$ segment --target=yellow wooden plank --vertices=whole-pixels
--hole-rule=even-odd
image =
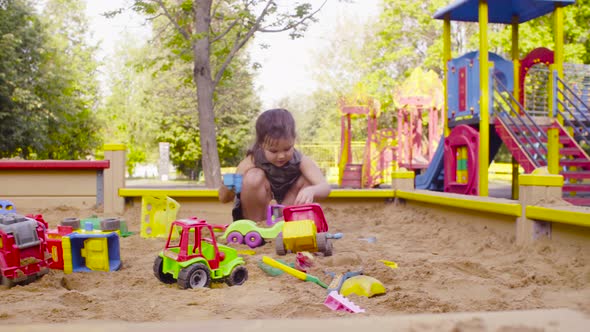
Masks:
[[[150,195],[155,196],[183,197],[201,197],[205,198],[214,197],[218,197],[218,189],[205,189],[207,188],[199,189],[164,189],[142,188],[120,188],[118,192],[120,197],[138,197]]]
[[[394,189],[333,189],[328,197],[331,198],[394,198]]]
[[[551,208],[536,206],[526,206],[525,212],[528,219],[553,222],[574,225],[585,227],[590,227],[590,212],[580,212],[567,209]]]
[[[437,193],[429,191],[410,191],[396,190],[395,196],[399,198],[427,203],[473,210],[479,211],[519,217],[521,214],[521,205],[518,203],[505,203],[492,201],[491,199],[474,196],[465,196],[465,198],[461,198],[452,194],[441,193]]]

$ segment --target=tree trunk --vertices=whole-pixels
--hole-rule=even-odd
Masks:
[[[202,156],[202,164],[205,177],[205,183],[207,188],[218,188],[221,184],[220,164],[216,136],[216,130],[214,118],[213,98],[214,94],[214,87],[211,73],[209,39],[209,31],[211,20],[211,8],[212,0],[195,0],[194,15],[196,39],[193,43],[194,63],[194,77],[197,93],[197,107],[199,122],[200,137]]]

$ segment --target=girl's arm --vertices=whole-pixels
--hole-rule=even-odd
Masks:
[[[234,200],[235,196],[235,191],[231,190],[222,184],[218,190],[218,197],[221,202],[226,203]],[[251,155],[249,155],[240,162],[236,169],[236,173],[242,175],[246,173],[251,168],[255,167]]]
[[[307,204],[319,199],[327,198],[331,191],[331,187],[325,178],[319,167],[317,165],[314,160],[304,155],[303,154],[300,166],[302,174],[311,185],[300,190],[294,202],[296,205],[303,204]]]

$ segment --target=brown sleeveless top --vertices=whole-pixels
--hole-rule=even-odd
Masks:
[[[292,159],[280,168],[271,163],[265,158],[263,149],[257,149],[254,153],[254,163],[257,168],[261,168],[265,173],[268,180],[269,180],[274,199],[280,204],[282,203],[288,191],[301,175],[300,165],[302,156],[299,151],[295,150]]]

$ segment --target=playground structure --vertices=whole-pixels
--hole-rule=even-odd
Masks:
[[[528,174],[541,167],[547,167],[550,174],[561,174],[565,182],[562,188],[564,199],[577,205],[590,205],[590,158],[581,146],[590,146],[588,126],[590,122],[587,101],[568,85],[563,73],[563,9],[575,1],[524,1],[508,6],[504,3],[469,0],[452,4],[436,12],[433,18],[444,20],[444,24],[445,98],[445,134],[443,148],[438,149],[426,173],[416,178],[416,188],[483,196],[488,196],[488,166],[502,143],[506,144],[513,157]],[[519,61],[518,46],[518,25],[549,13],[554,14],[555,48],[553,62],[543,50],[535,52]],[[548,99],[549,110],[547,116],[531,116],[523,103],[522,93],[527,72],[533,64],[551,65],[550,79],[547,83],[550,87]],[[451,59],[450,27],[451,21],[479,22],[480,34],[480,46],[478,51],[467,53],[457,58]],[[487,33],[488,23],[512,24],[512,57],[510,61],[488,51]],[[513,176],[513,199],[516,195],[517,177]]]
[[[139,206],[144,196],[168,196],[188,207],[199,208],[217,204],[217,189],[182,189],[125,187],[125,147],[118,145],[105,155],[105,161],[101,161],[99,166],[113,171],[114,177],[107,176],[106,169],[103,177],[97,177],[97,173],[102,174],[95,170],[90,171],[94,183],[103,182],[102,190],[90,193],[87,205],[81,204],[79,199],[74,196],[56,198],[63,186],[55,185],[55,172],[72,173],[70,168],[58,169],[58,163],[45,161],[43,165],[30,161],[0,161],[0,177],[4,183],[10,183],[4,189],[9,191],[4,194],[17,204],[20,210],[43,208],[50,208],[63,205],[74,206],[94,206],[95,201],[100,208],[101,195],[105,196],[104,213],[113,211],[106,203],[106,195],[112,196],[114,208],[129,209]],[[590,226],[581,221],[587,220],[588,214],[569,211],[563,209],[543,208],[534,202],[526,201],[513,201],[509,203],[490,201],[473,200],[468,197],[455,197],[439,196],[438,193],[428,192],[423,194],[413,192],[414,187],[407,185],[398,186],[398,182],[411,175],[400,170],[399,175],[394,172],[393,190],[356,190],[334,189],[325,204],[337,204],[359,201],[376,201],[402,199],[411,202],[415,201],[425,203],[431,208],[448,207],[467,213],[474,210],[488,212],[492,209],[496,214],[499,210],[513,220],[520,217],[544,221],[557,225],[573,225],[581,227]],[[450,60],[450,25],[451,15],[445,23],[445,45],[445,61]],[[487,184],[480,180],[477,187],[480,196],[486,196],[488,193],[478,189],[485,186],[487,191]],[[430,164],[438,164],[437,157],[444,157],[443,153],[436,152]],[[465,4],[471,6],[471,10],[477,10],[477,1],[470,1]],[[78,178],[66,177],[67,183],[78,183]],[[550,8],[544,7],[546,13],[553,11],[553,4],[548,2]],[[464,156],[465,163],[456,162],[470,168],[469,160]],[[423,189],[418,184],[420,176],[415,181],[416,189]],[[427,183],[436,185],[437,176]],[[13,176],[18,172],[27,173],[21,177]],[[481,177],[485,176],[487,181],[487,172],[480,172]],[[527,182],[526,186],[520,185],[521,189],[532,185]],[[444,144],[439,144],[437,150],[444,148]],[[473,155],[479,157],[482,149]],[[444,183],[440,183],[440,192],[444,187]],[[477,15],[470,20],[478,21]],[[455,174],[462,169],[454,169]],[[34,178],[36,182],[32,183],[29,180]],[[81,168],[80,164],[73,167]],[[447,116],[442,118],[447,122]],[[53,184],[47,185],[47,180]],[[59,181],[62,185],[64,180]]]
[[[378,129],[378,118],[380,114],[380,105],[374,98],[363,98],[362,102],[355,105],[350,104],[343,99],[340,101],[341,123],[341,146],[339,164],[339,186],[345,188],[374,188],[386,182],[390,177],[392,170],[396,168],[395,162],[396,150],[396,139],[394,130],[391,128]],[[351,146],[352,140],[352,119],[366,117],[367,123],[367,137],[362,159],[362,163],[353,163]]]
[[[378,187],[382,184],[390,184],[392,171],[401,167],[419,172],[428,167],[442,133],[442,120],[440,115],[442,102],[442,83],[436,74],[432,71],[424,72],[418,67],[412,73],[392,95],[396,106],[397,129],[391,128],[379,128],[378,124],[381,113],[379,102],[371,97],[366,97],[364,93],[358,93],[357,97],[340,98],[339,107],[341,115],[341,141],[339,163],[339,185],[343,188],[373,188]],[[365,143],[361,162],[353,156],[352,145],[352,119],[366,118],[367,123]],[[424,131],[426,119],[428,132]],[[424,80],[430,82],[425,85]]]
[[[409,97],[399,97],[399,104],[404,105],[398,108],[397,123],[397,141],[398,145],[397,152],[397,162],[399,167],[419,171],[427,168],[434,155],[442,133],[442,125],[440,115],[440,111],[433,104],[432,97],[426,96],[411,96]],[[428,115],[428,136],[423,134],[423,115],[426,111]],[[424,147],[424,137],[426,136],[426,150]]]

